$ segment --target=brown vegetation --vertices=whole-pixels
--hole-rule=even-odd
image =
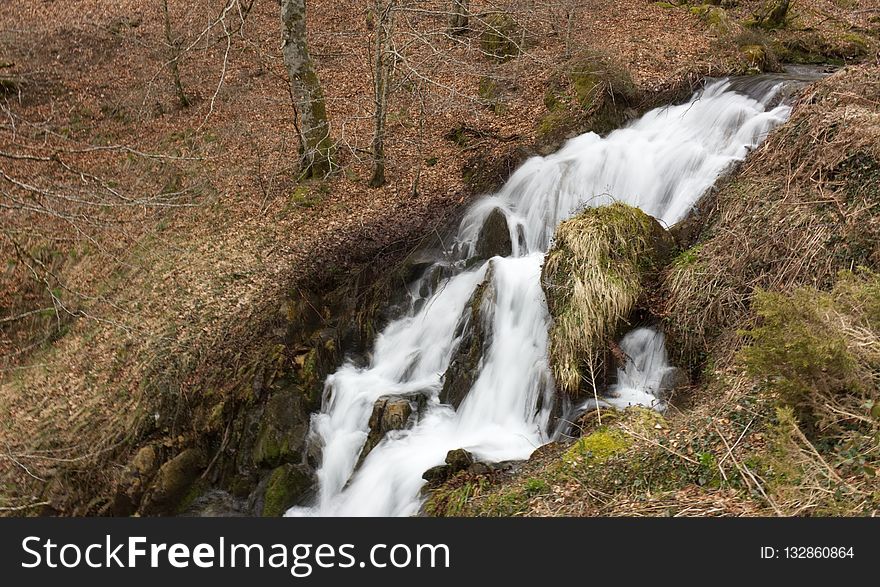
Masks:
[[[0,209],[3,268],[0,278],[0,510],[21,513],[109,513],[124,492],[183,463],[186,481],[213,480],[234,460],[231,440],[253,406],[261,406],[289,378],[313,391],[333,355],[332,341],[319,336],[328,306],[313,303],[314,297],[402,257],[425,234],[431,233],[475,194],[492,187],[540,140],[537,120],[546,115],[545,90],[558,63],[601,38],[603,50],[628,72],[640,96],[673,96],[702,76],[743,69],[740,48],[686,9],[621,0],[612,7],[571,2],[501,3],[471,1],[467,31],[447,31],[449,2],[399,3],[398,62],[388,101],[384,186],[371,190],[374,99],[370,42],[375,29],[373,2],[308,2],[309,48],[322,84],[338,173],[300,182],[294,168],[300,138],[282,53],[278,3],[271,0],[219,0],[195,5],[177,0],[49,3],[21,0],[0,5]],[[482,33],[498,11],[508,14],[520,32],[517,57],[490,60],[481,48]],[[477,129],[465,145],[445,138],[454,127]],[[302,475],[277,467],[272,479]],[[177,482],[161,483],[180,495]],[[137,464],[149,452],[151,467]]]

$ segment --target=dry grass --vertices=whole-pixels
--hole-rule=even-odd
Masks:
[[[707,352],[718,337],[732,336],[748,314],[753,293],[757,288],[784,292],[801,285],[830,286],[839,270],[879,263],[877,244],[880,240],[880,194],[876,183],[880,175],[880,82],[877,65],[846,69],[813,87],[797,104],[791,120],[768,139],[737,176],[718,193],[706,230],[696,247],[682,254],[667,272],[665,280],[669,295],[661,313],[667,316],[670,333],[677,343],[678,359],[691,363]]]

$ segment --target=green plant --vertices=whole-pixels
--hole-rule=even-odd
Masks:
[[[779,394],[780,401],[793,409],[794,414],[814,436],[821,431],[837,433],[862,419],[869,419],[865,403],[877,399],[880,376],[880,304],[877,300],[880,293],[880,277],[870,272],[860,274],[842,273],[832,292],[822,292],[810,287],[798,288],[789,294],[761,291],[756,292],[752,305],[761,325],[745,332],[752,342],[740,353],[749,373],[761,378],[767,386]]]

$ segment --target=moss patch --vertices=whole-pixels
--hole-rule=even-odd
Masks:
[[[583,50],[559,67],[551,77],[544,95],[544,104],[547,111],[538,124],[537,135],[541,142],[558,141],[573,132],[593,131],[601,134],[609,131],[620,125],[625,118],[624,111],[638,100],[638,92],[628,70],[602,52],[591,50]]]
[[[480,38],[481,48],[486,55],[499,61],[505,61],[520,54],[525,39],[521,28],[511,15],[504,13],[497,13],[488,17],[485,22],[485,26]]]
[[[701,18],[708,26],[711,32],[718,36],[723,36],[730,33],[733,26],[725,10],[721,7],[708,4],[695,6],[690,9],[692,14]]]
[[[605,428],[581,438],[565,453],[564,458],[565,462],[574,462],[580,460],[587,460],[594,464],[601,464],[612,456],[625,450],[631,445],[631,439],[622,432],[616,429],[609,429]]]
[[[800,288],[789,294],[759,291],[754,298],[753,307],[761,322],[760,326],[747,331],[751,344],[742,351],[742,357],[750,373],[761,378],[766,385],[778,393],[782,403],[790,407],[812,435],[837,431],[859,423],[858,417],[871,421],[870,409],[880,398],[877,385],[880,380],[880,300],[880,277],[871,272],[859,275],[843,274],[837,286],[830,292],[821,292],[809,287]]]
[[[269,477],[265,492],[262,516],[267,517],[277,517],[283,515],[286,510],[293,506],[312,486],[312,478],[302,465],[285,464],[273,470]]]

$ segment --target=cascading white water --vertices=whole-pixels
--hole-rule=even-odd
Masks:
[[[700,197],[732,163],[739,161],[791,112],[788,105],[769,106],[781,84],[764,87],[756,98],[731,90],[730,82],[724,79],[708,86],[685,104],[655,109],[633,123],[602,138],[591,132],[573,139],[554,155],[529,159],[517,170],[498,194],[485,198],[472,207],[461,222],[453,251],[436,266],[446,276],[433,288],[430,284],[438,273],[431,271],[410,288],[411,311],[387,326],[378,337],[366,368],[348,362],[326,380],[323,410],[312,418],[312,440],[322,446],[322,462],[318,472],[319,492],[313,506],[292,508],[287,515],[347,515],[402,516],[418,513],[423,471],[442,463],[448,450],[464,447],[480,460],[493,462],[525,458],[548,439],[548,426],[554,391],[547,356],[548,313],[540,284],[541,265],[557,224],[582,208],[620,201],[639,207],[668,226],[682,219]],[[483,279],[488,281],[480,312],[487,335],[475,382],[457,411],[438,400],[444,376],[461,338],[460,321]],[[357,460],[368,433],[368,422],[374,402],[383,395],[415,393],[428,395],[428,405],[412,428],[390,432],[355,471]],[[489,214],[498,208],[506,215],[514,254],[473,264],[477,237]],[[626,402],[652,399],[650,383],[636,371],[623,374],[617,390]],[[666,361],[661,337],[658,344],[644,346],[642,358]]]
[[[676,369],[669,364],[664,343],[664,334],[654,329],[642,327],[634,329],[624,336],[619,345],[625,357],[625,362],[622,368],[617,368],[617,382],[610,387],[601,400],[589,399],[580,407],[579,411],[594,409],[598,405],[623,409],[632,406],[640,405],[664,412],[666,408],[664,378]]]

